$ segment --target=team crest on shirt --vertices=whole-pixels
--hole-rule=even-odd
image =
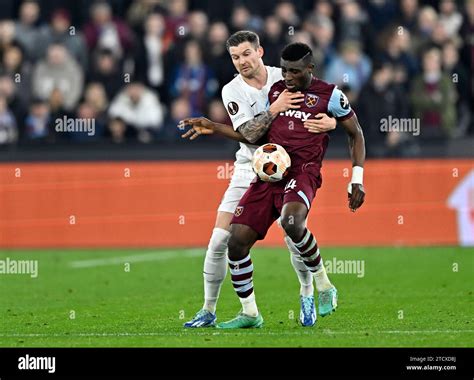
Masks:
[[[272,95],[273,98],[278,97],[280,93],[279,91],[274,91]]]
[[[242,213],[244,209],[244,206],[238,206],[235,211],[234,215],[237,217],[239,217]]]
[[[232,101],[228,103],[227,107],[228,111],[232,116],[237,114],[239,110],[239,107],[237,103]]]
[[[306,94],[305,97],[305,102],[306,106],[310,108],[314,107],[318,104],[319,100],[319,96],[318,96],[314,94]]]

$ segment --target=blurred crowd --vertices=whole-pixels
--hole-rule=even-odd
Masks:
[[[265,0],[201,0],[117,0],[99,1],[77,0],[1,0],[0,13],[0,146],[108,141],[119,144],[129,141],[147,143],[180,139],[177,121],[185,117],[204,115],[216,121],[230,123],[219,92],[236,74],[224,43],[231,33],[245,28],[259,33],[265,53],[263,60],[268,65],[278,66],[280,51],[289,42],[305,42],[313,48],[316,66],[315,74],[324,80],[335,83],[344,90],[358,115],[366,136],[369,155],[400,156],[416,154],[416,147],[421,141],[459,139],[473,134],[474,0],[453,1],[389,0],[299,0],[287,1]],[[57,122],[66,118],[95,120],[94,133],[58,130]],[[397,130],[397,123],[415,126],[418,119],[421,125],[421,133]],[[388,130],[382,130],[381,123],[390,116]],[[370,149],[383,146],[382,152]]]

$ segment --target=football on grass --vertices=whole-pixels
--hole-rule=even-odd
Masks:
[[[255,152],[253,156],[252,165],[254,171],[261,180],[267,182],[278,182],[286,176],[291,165],[291,161],[290,157],[284,148],[278,144],[268,143],[259,147]]]

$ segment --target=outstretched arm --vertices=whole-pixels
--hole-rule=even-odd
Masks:
[[[187,126],[191,126],[191,128],[180,137],[185,138],[189,137],[191,141],[195,139],[200,135],[206,135],[216,133],[223,136],[239,142],[250,143],[239,132],[234,130],[232,126],[214,122],[204,117],[200,117],[196,118],[190,118],[184,119],[178,124],[178,128],[182,130]]]
[[[351,155],[353,168],[352,171],[352,178],[349,190],[348,199],[349,197],[349,208],[354,212],[364,203],[365,193],[363,185],[363,168],[365,160],[365,142],[362,129],[355,114],[351,117],[339,123],[346,131],[348,135],[350,155]]]
[[[277,100],[270,106],[268,110],[258,114],[253,118],[241,124],[236,131],[230,126],[214,122],[202,117],[185,119],[178,124],[178,128],[183,129],[185,125],[189,125],[193,128],[181,136],[185,138],[189,137],[192,140],[203,134],[209,134],[216,133],[237,141],[253,144],[263,137],[270,127],[273,120],[277,117],[280,112],[283,112],[291,108],[301,108],[298,104],[303,101],[304,95],[298,92],[292,93],[285,90],[279,95]]]

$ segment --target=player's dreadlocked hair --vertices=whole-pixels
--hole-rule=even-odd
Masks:
[[[251,31],[238,31],[230,36],[227,41],[226,44],[226,49],[229,51],[230,46],[237,46],[242,43],[245,42],[250,42],[256,50],[260,45],[260,43],[259,38],[257,34]]]
[[[297,61],[303,58],[304,64],[312,62],[312,51],[310,47],[306,44],[297,42],[298,43],[292,43],[286,46],[283,50],[281,54],[281,59],[288,61]]]

